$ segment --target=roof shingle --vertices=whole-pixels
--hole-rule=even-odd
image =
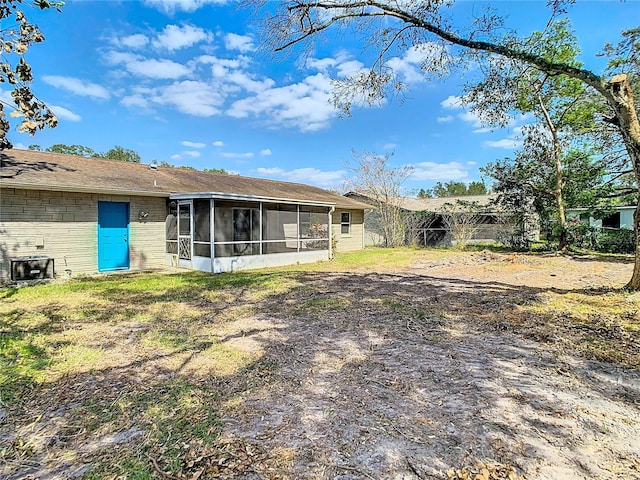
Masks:
[[[168,196],[172,194],[197,193],[214,193],[252,196],[284,200],[319,202],[333,204],[339,207],[359,209],[368,208],[368,205],[327,190],[304,184],[231,175],[168,167],[151,168],[145,164],[123,162],[100,158],[91,158],[46,152],[13,149],[0,152],[0,184],[4,187],[107,193],[134,194],[148,196]]]

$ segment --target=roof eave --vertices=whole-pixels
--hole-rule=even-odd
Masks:
[[[291,204],[297,204],[328,207],[335,206],[336,202],[327,202],[307,200],[302,200],[287,198],[272,197],[253,195],[237,194],[233,194],[218,192],[197,192],[193,193],[187,193],[171,194],[169,198],[176,200],[182,200],[198,198],[211,198],[221,200],[246,201],[257,202],[273,202]]]
[[[64,191],[66,192],[89,193],[99,194],[120,195],[150,196],[151,197],[169,197],[172,192],[162,191],[148,191],[119,189],[99,188],[72,186],[51,185],[14,182],[3,180],[0,186],[4,188],[14,188],[26,190]]]

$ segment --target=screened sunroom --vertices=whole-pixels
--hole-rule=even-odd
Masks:
[[[334,204],[318,202],[307,202],[259,197],[210,193],[212,194],[178,194],[170,196],[166,224],[166,260],[168,265],[216,273],[245,269],[313,262],[329,259],[331,254],[331,212]]]

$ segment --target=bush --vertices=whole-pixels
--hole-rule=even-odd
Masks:
[[[634,253],[635,247],[634,231],[625,229],[603,229],[595,227],[591,227],[583,223],[570,225],[568,229],[568,239],[571,246],[604,253]]]
[[[632,230],[620,229],[618,230],[602,230],[596,235],[595,242],[595,246],[594,250],[605,253],[634,253],[635,249],[634,233]]]
[[[508,249],[514,251],[526,251],[530,250],[534,239],[536,236],[535,231],[530,229],[535,227],[530,225],[522,218],[509,218],[501,225],[499,227],[496,233],[496,241]]]
[[[599,229],[595,227],[592,227],[585,223],[569,223],[567,230],[567,241],[571,246],[587,250],[596,250],[596,239]]]

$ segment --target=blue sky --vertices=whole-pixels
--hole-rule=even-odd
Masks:
[[[38,144],[45,148],[55,143],[78,144],[103,152],[117,144],[137,151],[145,163],[155,160],[202,168],[221,168],[243,175],[308,183],[327,188],[341,188],[350,175],[347,166],[353,150],[392,154],[393,165],[412,165],[416,170],[404,186],[409,192],[433,186],[435,182],[480,180],[479,168],[496,159],[511,156],[518,145],[517,131],[527,119],[515,119],[507,129],[489,130],[480,125],[477,118],[456,105],[466,77],[460,73],[439,81],[428,81],[419,73],[417,52],[403,52],[394,61],[397,76],[411,87],[402,101],[391,98],[380,106],[355,108],[350,118],[342,118],[329,102],[331,91],[330,79],[366,67],[372,55],[347,36],[320,44],[305,60],[292,56],[274,59],[262,49],[255,19],[226,0],[68,1],[61,11],[30,11],[26,14],[39,25],[47,40],[31,48],[26,56],[34,71],[33,92],[52,107],[59,119],[59,127],[40,132],[34,137],[12,131],[9,135],[17,148]],[[595,56],[606,41],[616,43],[622,29],[638,26],[640,2],[577,2],[569,13],[583,52],[582,61],[599,73],[603,61]],[[547,19],[543,2],[493,2],[509,16],[506,23],[524,33],[543,28]],[[469,1],[458,7],[462,16],[482,5]]]

